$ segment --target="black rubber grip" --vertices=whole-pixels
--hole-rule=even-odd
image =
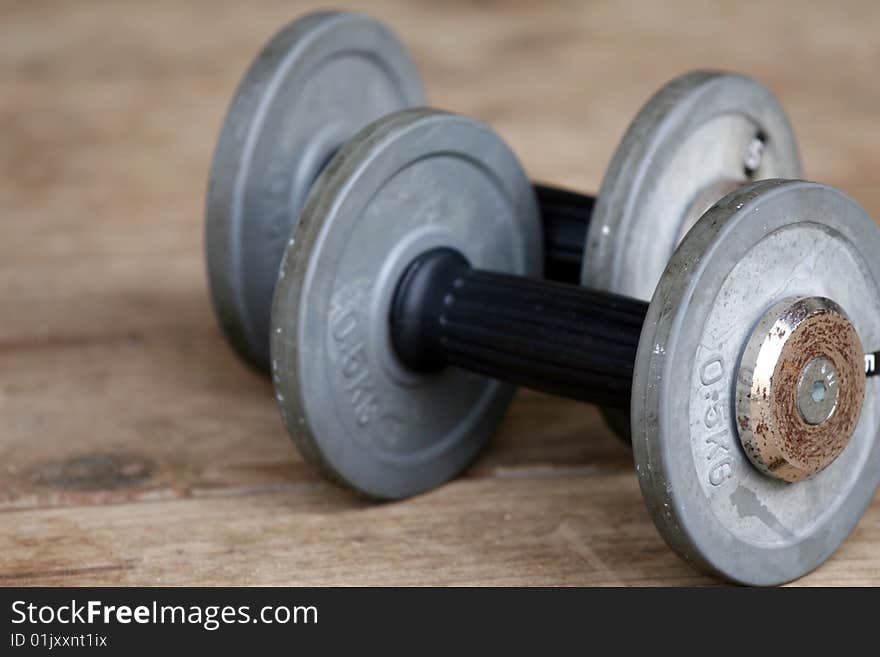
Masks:
[[[638,300],[561,283],[483,271],[472,268],[460,253],[450,249],[437,249],[423,254],[407,268],[398,286],[392,306],[391,321],[392,340],[399,357],[416,371],[431,372],[452,365],[512,384],[609,407],[629,408],[636,349],[649,304]]]
[[[562,189],[544,185],[536,184],[534,188],[543,222],[545,253],[545,262],[544,277],[550,280],[578,285],[580,281],[587,232],[595,201],[593,197]]]

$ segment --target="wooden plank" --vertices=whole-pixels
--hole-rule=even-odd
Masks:
[[[405,503],[379,505],[359,504],[330,484],[301,486],[291,483],[271,493],[224,489],[209,497],[3,513],[4,532],[0,539],[3,563],[0,580],[3,584],[294,585],[405,585],[430,583],[444,585],[685,585],[710,584],[715,581],[692,570],[666,547],[649,521],[632,475],[557,474],[546,477],[505,477],[463,480]],[[875,503],[854,534],[830,562],[798,583],[856,585],[876,582],[880,573],[875,550],[880,537],[880,511]]]
[[[225,494],[216,498],[84,507],[73,513],[61,509],[7,513],[3,519],[13,531],[0,539],[5,564],[3,577],[7,583],[97,583],[101,582],[167,584],[419,584],[429,580],[438,584],[548,584],[697,583],[706,581],[671,554],[649,524],[633,476],[622,474],[613,476],[489,479],[463,481],[406,503],[354,506],[330,485],[299,488],[293,485],[272,494]]]
[[[244,11],[232,0],[79,2],[6,1],[0,29],[0,376],[0,584],[700,584],[714,581],[692,571],[663,545],[642,505],[629,452],[603,426],[594,408],[522,392],[493,444],[464,477],[430,494],[399,504],[372,505],[320,480],[303,464],[282,429],[269,384],[236,361],[216,327],[208,302],[202,252],[202,210],[207,171],[219,126],[237,80],[261,44],[287,20],[321,4],[275,0]],[[659,4],[606,2],[416,3],[380,0],[366,10],[394,26],[422,66],[432,104],[483,118],[507,138],[535,177],[594,191],[624,127],[650,93],[675,74],[697,67],[739,70],[757,76],[781,95],[801,139],[808,176],[842,187],[880,217],[880,136],[875,129],[880,87],[872,83],[880,48],[874,33],[880,6],[872,2],[768,4],[758,12],[743,3],[681,0]],[[802,584],[880,584],[880,507],[877,500],[839,554]]]

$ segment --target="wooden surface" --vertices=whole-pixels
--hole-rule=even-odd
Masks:
[[[521,392],[498,438],[463,478],[412,501],[372,506],[322,481],[304,466],[281,426],[269,384],[240,364],[222,339],[209,307],[202,253],[203,199],[210,157],[232,90],[254,53],[285,21],[320,5],[300,2],[164,1],[47,2],[0,0],[0,573],[2,584],[549,584],[712,584],[667,550],[643,507],[628,448],[609,436],[593,408]],[[843,188],[880,217],[880,81],[880,4],[869,0],[848,3],[646,2],[423,2],[377,2],[360,8],[389,22],[415,54],[434,105],[477,116],[505,135],[535,177],[593,191],[626,124],[649,94],[674,75],[700,66],[743,71],[761,79],[781,97],[799,134],[808,176]],[[880,505],[876,502],[838,554],[801,584],[880,584]]]

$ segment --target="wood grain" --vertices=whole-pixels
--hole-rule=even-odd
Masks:
[[[655,531],[641,501],[629,449],[610,436],[593,408],[523,392],[491,447],[464,477],[434,492],[399,504],[372,505],[319,479],[302,463],[282,429],[269,384],[237,361],[220,336],[208,302],[202,252],[202,213],[207,171],[223,114],[239,77],[261,44],[286,21],[320,5],[289,0],[262,2],[243,11],[239,2],[202,0],[41,2],[5,0],[0,9],[0,445],[0,584],[712,584],[674,556]],[[410,47],[423,70],[432,104],[485,119],[510,142],[534,177],[589,190],[596,188],[617,141],[641,103],[667,79],[692,68],[728,68],[757,76],[781,96],[800,135],[808,176],[843,188],[880,217],[880,135],[877,128],[880,5],[869,0],[838,3],[646,2],[381,2],[360,8],[388,22]],[[876,500],[855,533],[831,560],[800,584],[880,584],[880,507]]]

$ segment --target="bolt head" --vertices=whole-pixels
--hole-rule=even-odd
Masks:
[[[750,461],[765,474],[789,482],[795,482],[812,476],[829,466],[845,449],[858,423],[865,395],[864,352],[856,330],[842,309],[831,300],[819,296],[785,300],[774,305],[757,324],[743,352],[737,379],[737,423],[740,441]]]
[[[744,162],[744,167],[746,172],[749,176],[753,176],[755,172],[759,169],[762,163],[766,148],[766,138],[758,134],[752,139],[747,148],[747,152]]]

